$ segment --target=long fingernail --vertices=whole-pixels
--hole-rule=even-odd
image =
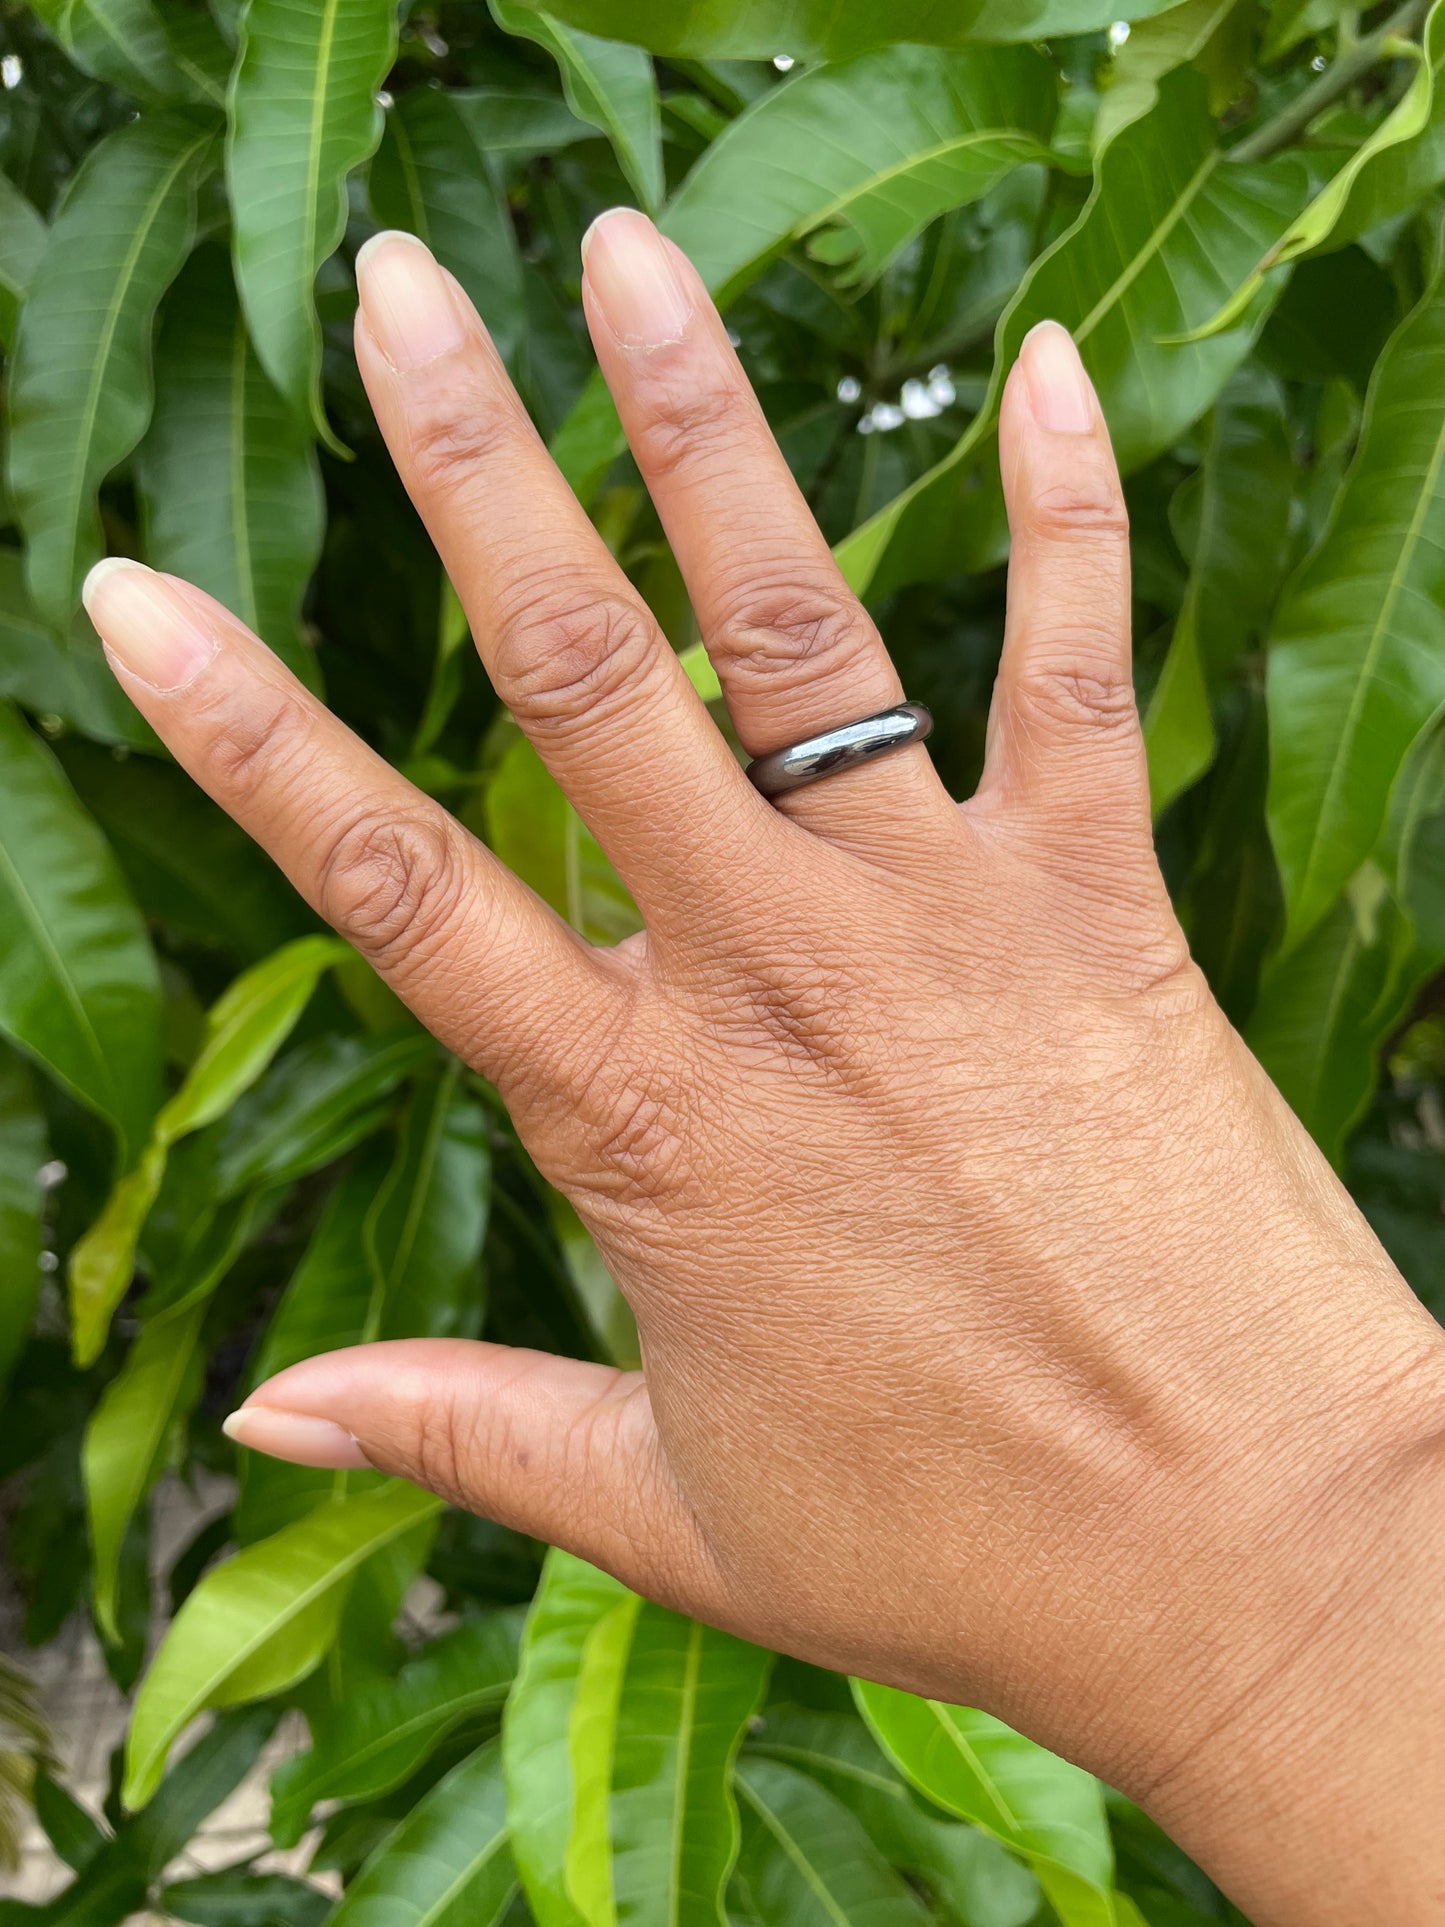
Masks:
[[[81,590],[84,604],[114,663],[158,692],[172,692],[183,688],[212,660],[220,639],[201,620],[195,607],[167,580],[135,560],[107,557],[91,569]]]
[[[649,218],[631,208],[615,208],[596,218],[583,240],[582,253],[585,277],[611,332],[624,347],[654,348],[681,339],[694,312],[692,300],[677,270],[671,250]]]
[[[364,1469],[370,1464],[354,1437],[330,1419],[250,1403],[229,1414],[221,1427],[228,1437],[247,1448],[300,1465],[331,1469]]]
[[[1076,434],[1091,432],[1095,424],[1097,407],[1095,392],[1069,332],[1058,322],[1047,320],[1036,325],[1025,338],[1019,354],[1034,416],[1041,426],[1053,432]]]
[[[395,369],[402,370],[420,367],[460,348],[467,330],[450,284],[429,250],[418,238],[397,229],[372,236],[357,253],[356,270],[361,309],[372,338]]]

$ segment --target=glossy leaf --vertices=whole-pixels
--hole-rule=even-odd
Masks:
[[[1151,112],[1157,101],[1159,83],[1165,75],[1200,56],[1241,5],[1241,0],[1186,0],[1136,25],[1115,55],[1109,85],[1101,99],[1091,138],[1096,151],[1104,149],[1123,127]]]
[[[288,0],[246,0],[238,60],[231,84],[226,169],[232,214],[236,279],[251,338],[262,366],[299,419],[309,419],[323,440],[335,446],[322,406],[320,383],[321,336],[313,292],[317,271],[337,247],[346,223],[346,177],[372,154],[382,134],[382,114],[375,97],[396,53],[397,15],[394,0],[319,0],[317,5],[297,7]]]
[[[27,581],[34,604],[50,627],[62,635],[69,629],[83,576],[103,552],[95,496],[102,478],[137,445],[150,419],[152,392],[150,349],[154,312],[192,244],[195,192],[215,147],[212,132],[181,116],[158,115],[121,126],[90,151],[68,187],[22,310],[9,388],[9,484],[27,540]]]
[[[30,1073],[20,1057],[0,1047],[0,1396],[26,1339],[38,1299],[41,1281],[42,1220],[44,1201],[40,1169],[48,1156],[45,1126]]]
[[[271,1828],[278,1845],[292,1846],[301,1838],[319,1801],[357,1802],[377,1798],[403,1783],[451,1732],[483,1713],[501,1710],[515,1675],[520,1627],[516,1613],[499,1613],[470,1621],[426,1646],[392,1678],[379,1679],[360,1688],[339,1707],[330,1722],[314,1733],[311,1750],[287,1761],[273,1778]]]
[[[143,1806],[156,1788],[172,1743],[202,1710],[279,1693],[302,1678],[318,1663],[333,1636],[348,1582],[365,1560],[442,1509],[442,1500],[394,1480],[380,1489],[332,1502],[266,1540],[246,1548],[204,1576],[179,1611],[141,1684],[127,1741],[124,1798],[130,1808]]]
[[[908,581],[992,564],[1006,549],[994,434],[1001,385],[1026,332],[1040,319],[1055,318],[1071,328],[1100,396],[1122,468],[1130,472],[1169,446],[1213,401],[1248,351],[1281,282],[1271,281],[1236,327],[1205,340],[1187,340],[1188,332],[1210,317],[1301,205],[1307,185],[1303,163],[1291,154],[1262,165],[1225,164],[1199,76],[1185,69],[1164,79],[1155,111],[1122,130],[1099,159],[1094,189],[1078,220],[1038,259],[998,324],[993,379],[986,403],[951,454],[839,545],[838,558],[855,589],[872,598]]]
[[[991,1833],[1029,1864],[1065,1927],[1115,1927],[1112,1887],[1113,1859],[1101,1788],[1091,1775],[1052,1755],[988,1714],[915,1697],[895,1689],[857,1681],[853,1687],[859,1707],[885,1752],[914,1785],[937,1804]]]
[[[1267,670],[1271,753],[1269,824],[1286,898],[1286,948],[1295,947],[1318,925],[1382,832],[1394,778],[1413,740],[1445,698],[1445,284],[1438,281],[1395,334],[1376,368],[1358,453],[1346,477],[1324,536],[1288,586],[1271,635]]]
[[[0,1029],[92,1109],[115,1125],[123,1147],[140,1145],[154,1105],[160,1070],[160,988],[154,956],[110,851],[76,799],[51,754],[9,705],[0,706]]]
[[[645,209],[656,211],[665,195],[657,88],[650,59],[636,47],[616,44],[635,37],[618,33],[602,39],[548,12],[538,11],[518,0],[490,0],[493,16],[507,32],[533,39],[557,60],[568,105],[577,116],[603,131],[611,142],[618,161]]]
[[[314,653],[301,637],[301,599],[321,548],[325,505],[308,433],[266,377],[250,345],[227,258],[220,248],[209,244],[194,254],[168,298],[157,347],[156,403],[151,428],[138,453],[137,472],[144,502],[146,555],[151,565],[194,583],[239,616],[308,684],[320,686]]]
[[[922,1927],[929,1917],[917,1897],[871,1843],[860,1824],[839,1801],[812,1779],[776,1761],[749,1757],[738,1766],[737,1789],[743,1824],[738,1880],[761,1927]]]
[[[337,1927],[496,1927],[516,1892],[517,1878],[508,1836],[506,1792],[498,1743],[492,1742],[467,1758],[434,1787],[366,1864],[331,1917]]]
[[[12,347],[18,311],[46,245],[47,233],[45,222],[28,199],[4,175],[0,173],[0,343],[7,351]]]
[[[798,0],[781,20],[776,0],[613,0],[560,0],[550,11],[588,31],[648,47],[652,52],[712,58],[769,60],[781,52],[797,60],[838,60],[889,42],[911,42],[957,47],[972,42],[1031,41],[1100,30],[1116,19],[1137,20],[1163,10],[1170,0],[1124,0],[1112,7],[1100,0],[895,0],[885,11],[872,0]]]
[[[214,64],[192,36],[171,38],[164,15],[148,0],[33,0],[33,9],[80,69],[146,102],[203,100],[219,106],[224,96],[214,73]],[[207,39],[218,45],[220,36],[212,26]]]
[[[1016,48],[953,54],[904,45],[805,73],[765,95],[712,142],[667,209],[664,227],[725,305],[791,240],[810,235],[814,252],[844,268],[847,282],[871,281],[906,242],[936,215],[978,199],[1019,163],[1043,155],[1055,113],[1056,87],[1050,64],[1031,48]]]
[[[457,279],[475,304],[504,359],[514,365],[524,337],[525,311],[520,253],[504,193],[489,172],[484,150],[473,132],[486,116],[461,112],[456,96],[442,90],[418,89],[403,95],[388,112],[382,144],[371,164],[368,187],[372,210],[381,225],[417,234]]]

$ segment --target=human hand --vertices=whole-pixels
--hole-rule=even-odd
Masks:
[[[1440,1676],[1445,1343],[1220,1012],[1190,960],[1156,865],[1130,668],[1127,524],[1103,420],[1068,336],[1049,325],[1030,336],[1004,396],[999,444],[1014,536],[1008,628],[981,788],[955,807],[919,747],[768,804],[748,784],[648,613],[552,467],[466,298],[418,243],[382,236],[361,257],[357,356],[383,431],[463,602],[494,683],[633,891],[648,930],[611,952],[591,952],[479,845],[328,715],[234,619],[191,587],[131,566],[101,565],[87,601],[128,692],[170,748],[451,1048],[497,1083],[538,1166],[572,1199],[636,1312],[646,1365],[638,1375],[464,1342],[413,1341],[310,1359],[262,1386],[232,1424],[242,1443],[308,1463],[376,1466],[585,1556],[652,1598],[812,1661],[994,1711],[1145,1802],[1260,1921],[1408,1920],[1445,1878],[1421,1800],[1445,1769],[1445,1719],[1419,1717],[1420,1679]],[[742,743],[755,754],[900,701],[898,677],[799,497],[698,277],[639,215],[616,213],[591,233],[584,293],[598,354],[683,571]],[[1416,1694],[1413,1720],[1385,1717],[1391,1694]],[[1360,1786],[1378,1830],[1359,1839]]]

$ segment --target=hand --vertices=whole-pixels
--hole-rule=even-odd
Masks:
[[[1008,625],[981,788],[957,808],[919,747],[767,804],[750,787],[651,618],[555,472],[460,288],[408,237],[380,236],[361,256],[356,352],[379,422],[465,606],[493,682],[612,859],[645,915],[646,936],[592,952],[455,823],[348,733],[230,615],[189,586],[129,565],[101,565],[87,600],[124,685],[170,748],[451,1048],[497,1083],[540,1169],[573,1200],[636,1312],[646,1363],[640,1375],[460,1341],[382,1345],[306,1361],[264,1385],[231,1424],[244,1444],[307,1463],[377,1465],[595,1561],[652,1598],[816,1662],[993,1711],[1142,1799],[1263,1923],[1416,1919],[1445,1876],[1434,1798],[1444,1773],[1445,1342],[1217,1008],[1190,959],[1156,865],[1131,675],[1126,517],[1102,416],[1068,335],[1049,324],[1029,337],[1002,402],[1001,453],[1013,534]],[[697,275],[640,215],[614,213],[588,237],[584,298],[599,357],[686,580],[742,743],[756,754],[901,700],[896,671],[803,505]]]

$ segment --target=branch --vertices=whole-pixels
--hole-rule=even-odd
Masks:
[[[1428,0],[1407,0],[1384,24],[1346,50],[1282,112],[1229,150],[1229,160],[1244,162],[1263,161],[1296,142],[1323,111],[1351,89],[1380,59],[1390,57],[1397,51],[1393,43],[1416,30],[1427,12]]]

